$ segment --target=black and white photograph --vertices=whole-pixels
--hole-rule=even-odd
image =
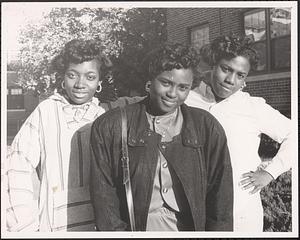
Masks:
[[[154,1],[110,1],[82,2],[1,2],[1,238],[232,238],[274,237],[289,238],[299,237],[298,190],[298,1],[218,1]]]

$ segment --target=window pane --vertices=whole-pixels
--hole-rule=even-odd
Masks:
[[[264,40],[266,37],[266,31],[265,14],[265,10],[263,10],[258,12],[252,13],[245,15],[244,20],[244,26],[245,34],[248,35],[252,34],[254,37],[255,41],[257,41]]]
[[[203,27],[198,27],[194,29],[192,29],[191,34],[191,43],[195,48],[199,48],[199,49],[204,45],[208,43],[209,43],[209,27],[207,26],[201,26]]]
[[[290,44],[291,39],[290,36],[285,36],[287,37],[282,37],[273,39],[271,42],[271,51],[272,55],[271,60],[271,65],[273,69],[276,69],[290,67],[291,63],[291,42]]]
[[[7,98],[7,108],[10,109],[24,109],[24,95],[8,95]]]
[[[258,53],[258,56],[259,60],[258,65],[256,71],[261,71],[266,69],[266,42],[264,41],[260,42],[258,42],[253,45],[255,46],[253,46]]]
[[[11,95],[22,95],[22,89],[20,88],[12,88],[11,91]]]
[[[290,35],[291,33],[291,9],[289,8],[272,8],[270,12],[270,22],[271,38],[274,38],[286,35]]]

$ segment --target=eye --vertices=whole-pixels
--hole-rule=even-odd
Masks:
[[[224,65],[222,65],[219,67],[223,70],[222,71],[226,73],[230,71],[230,68]]]
[[[179,90],[182,91],[188,91],[190,88],[190,86],[189,86],[181,85],[183,86],[179,86]]]
[[[238,75],[237,73],[238,79],[242,79],[241,80],[246,78],[246,74],[239,73]]]
[[[89,81],[92,81],[96,79],[96,75],[88,75],[87,78]]]
[[[166,87],[170,86],[170,82],[169,81],[161,80],[161,84]]]
[[[76,75],[74,73],[70,72],[69,72],[66,74],[68,78],[73,79],[77,78],[76,77]]]

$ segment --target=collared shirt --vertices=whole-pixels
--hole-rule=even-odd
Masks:
[[[177,219],[175,215],[179,210],[175,197],[174,192],[172,185],[173,185],[167,161],[161,151],[159,151],[157,167],[156,169],[153,188],[148,217],[147,222],[147,231],[164,231],[162,230],[171,231],[178,230],[177,225]],[[181,111],[178,109],[173,113],[168,115],[158,116],[153,116],[148,113],[146,113],[148,121],[150,125],[150,129],[155,132],[160,134],[162,137],[161,142],[171,142],[173,137],[179,134],[181,129],[183,120]]]
[[[197,89],[190,91],[185,103],[190,106],[204,109],[208,111],[217,118],[223,127],[226,133],[233,169],[234,193],[235,198],[234,205],[235,216],[234,217],[235,230],[249,230],[249,226],[255,226],[260,225],[254,230],[262,231],[263,212],[259,193],[249,195],[247,190],[243,190],[238,185],[242,174],[250,171],[254,171],[261,165],[261,160],[258,154],[258,150],[260,142],[260,134],[263,133],[269,136],[276,141],[282,144],[276,155],[265,169],[269,173],[276,179],[282,173],[289,170],[292,164],[291,148],[292,144],[291,139],[291,121],[276,110],[266,103],[264,99],[259,97],[251,97],[247,92],[238,91],[226,99],[218,103],[214,99],[210,87],[203,82],[200,85]],[[247,217],[249,221],[240,222],[239,219],[246,219]]]
[[[81,230],[94,229],[94,218],[89,193],[89,177],[90,155],[89,149],[90,129],[92,121],[103,113],[104,109],[98,106],[99,102],[95,97],[91,102],[80,106],[72,105],[61,95],[56,93],[39,104],[25,122],[13,141],[10,153],[7,157],[7,168],[9,207],[7,211],[7,222],[9,231],[53,231],[81,229]],[[39,168],[39,181],[40,190],[37,198],[32,175]]]

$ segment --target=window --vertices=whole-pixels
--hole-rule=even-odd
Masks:
[[[192,28],[191,29],[190,35],[191,45],[199,49],[204,45],[209,43],[209,29],[208,25],[202,25],[200,26],[199,26]]]
[[[12,88],[11,91],[11,95],[22,95],[22,89],[20,88]]]
[[[8,88],[7,95],[7,109],[24,109],[24,97],[22,88],[10,87],[12,88]]]
[[[247,12],[244,16],[244,26],[245,34],[248,35],[252,34],[255,40],[255,48],[258,52],[260,61],[259,62],[257,70],[258,72],[263,71],[267,72],[286,69],[290,67],[291,61],[290,63],[291,35],[291,8],[271,8],[269,9],[259,9]]]

